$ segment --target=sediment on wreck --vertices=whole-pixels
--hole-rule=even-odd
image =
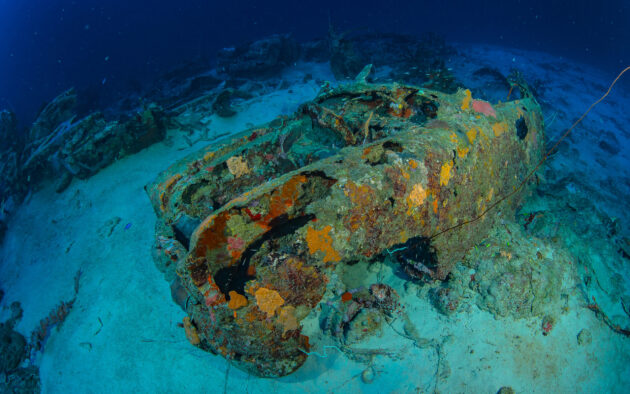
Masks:
[[[494,105],[473,98],[467,89],[452,95],[405,85],[380,85],[360,82],[321,92],[316,99],[301,106],[297,112],[209,146],[171,166],[146,188],[158,218],[154,258],[177,293],[187,293],[186,302],[181,303],[190,317],[187,332],[195,345],[233,360],[237,366],[261,376],[282,376],[297,370],[308,357],[309,342],[299,323],[316,307],[324,295],[330,274],[340,265],[397,254],[409,274],[442,281],[469,249],[482,240],[501,215],[509,216],[532,187],[528,184],[490,213],[465,226],[434,236],[444,230],[478,217],[501,196],[513,191],[543,156],[544,135],[540,108],[532,97]]]

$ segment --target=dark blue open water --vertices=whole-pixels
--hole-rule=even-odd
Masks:
[[[292,1],[198,1],[176,2],[160,0],[145,3],[141,1],[68,1],[48,0],[15,2],[2,0],[0,4],[0,104],[13,108],[25,122],[31,121],[42,103],[49,101],[60,91],[72,86],[83,88],[99,85],[107,77],[106,85],[98,87],[104,97],[147,83],[164,71],[184,61],[199,57],[213,58],[218,49],[273,34],[291,32],[299,41],[326,36],[329,16],[339,30],[372,29],[376,31],[415,34],[436,32],[453,41],[495,44],[544,51],[597,66],[613,73],[630,60],[630,3],[621,0],[596,2],[556,1],[405,1],[343,1],[296,2]]]

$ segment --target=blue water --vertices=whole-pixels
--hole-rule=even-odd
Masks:
[[[30,122],[43,104],[71,86],[94,91],[105,104],[131,90],[147,85],[157,76],[176,65],[195,58],[213,58],[219,49],[276,33],[292,33],[297,40],[322,38],[327,34],[329,16],[338,30],[371,29],[376,31],[415,34],[434,31],[453,41],[485,43],[540,50],[595,65],[612,73],[630,61],[630,3],[622,0],[593,2],[587,1],[423,1],[362,1],[325,1],[309,2],[281,1],[150,1],[91,1],[26,0],[17,2],[2,0],[0,4],[0,107],[11,107],[25,123]]]

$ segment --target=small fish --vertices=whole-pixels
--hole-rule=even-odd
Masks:
[[[124,230],[128,230],[130,227],[131,229],[132,223],[130,222],[126,224],[124,228]]]

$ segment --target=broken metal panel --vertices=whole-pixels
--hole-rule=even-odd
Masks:
[[[327,277],[338,265],[395,254],[410,276],[444,279],[466,252],[485,237],[497,217],[497,210],[468,225],[433,237],[442,231],[479,216],[501,196],[513,191],[542,157],[543,129],[539,105],[531,98],[495,105],[471,98],[469,90],[450,95],[409,86],[358,83],[326,91],[291,115],[240,134],[228,141],[212,145],[172,166],[147,189],[158,217],[155,260],[170,280],[176,276],[192,299],[185,305],[201,347],[227,356],[243,368],[262,376],[283,376],[297,369],[307,358],[308,338],[301,334],[300,322],[319,303],[326,290]],[[527,191],[526,187],[498,208],[508,216]]]

